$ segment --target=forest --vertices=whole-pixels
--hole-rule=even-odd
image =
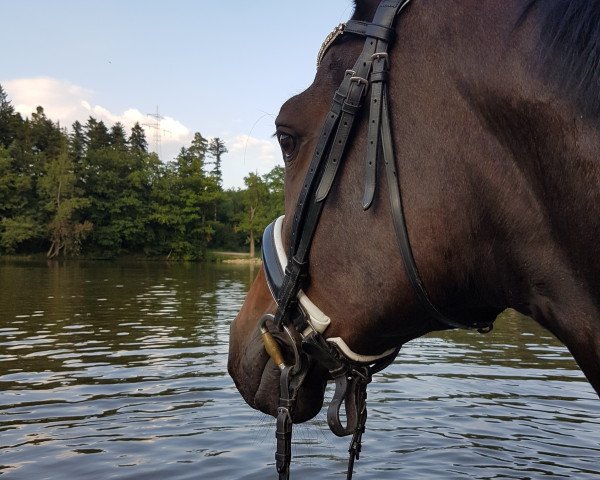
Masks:
[[[244,178],[245,189],[224,189],[222,185],[222,163],[226,161],[227,147],[221,138],[206,138],[196,131],[190,145],[182,148],[174,160],[165,163],[149,150],[144,129],[137,122],[128,133],[120,122],[110,126],[90,116],[83,124],[77,121],[68,129],[47,117],[41,105],[25,119],[16,110],[0,84],[0,255],[44,254],[49,258],[81,256],[92,258],[116,258],[129,255],[177,260],[205,260],[209,251],[248,251],[253,257],[262,231],[269,222],[283,212],[283,167],[276,167],[266,175],[251,173]]]

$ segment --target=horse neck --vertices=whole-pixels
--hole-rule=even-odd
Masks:
[[[537,42],[536,25],[519,35],[514,53],[501,61],[502,68],[476,86],[463,84],[463,94],[481,125],[486,141],[476,161],[468,165],[477,181],[473,183],[478,198],[482,200],[480,213],[486,224],[487,235],[494,239],[493,268],[489,270],[502,280],[502,292],[508,305],[528,314],[553,333],[567,346],[596,390],[600,392],[600,257],[595,254],[600,233],[600,143],[600,111],[591,116],[531,66],[536,60],[533,54]]]
[[[497,196],[490,204],[490,213],[495,219],[495,229],[507,243],[499,248],[499,254],[510,259],[506,274],[511,286],[522,284],[519,294],[508,293],[515,307],[530,314],[566,344],[598,390],[600,386],[599,356],[600,348],[600,285],[597,280],[600,273],[600,259],[595,255],[600,227],[600,165],[593,154],[600,151],[599,133],[571,107],[538,102],[536,98],[515,103],[500,101],[493,110],[494,118],[488,117],[490,128],[507,153],[504,166],[500,169],[491,162],[487,167],[493,171],[489,184]]]
[[[402,71],[391,72],[401,80],[393,96],[401,114],[396,119],[404,151],[399,164],[408,211],[409,228],[416,238],[427,239],[427,227],[412,210],[426,204],[433,219],[424,223],[440,225],[445,237],[443,246],[436,237],[429,244],[422,242],[422,249],[429,252],[423,263],[428,288],[470,293],[474,284],[479,298],[527,313],[557,336],[570,350],[600,395],[600,264],[600,259],[596,254],[600,226],[600,135],[598,118],[587,116],[537,69],[532,67],[539,59],[540,24],[523,16],[523,2],[500,2],[493,4],[477,2],[437,2],[434,9],[418,3],[402,31]]]

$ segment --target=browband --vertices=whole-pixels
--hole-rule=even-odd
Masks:
[[[337,39],[345,33],[351,33],[359,36],[375,38],[389,43],[395,33],[393,29],[384,26],[362,21],[354,20],[349,20],[348,22],[340,23],[325,39],[319,50],[317,58],[317,67],[318,67],[329,48],[334,44]]]

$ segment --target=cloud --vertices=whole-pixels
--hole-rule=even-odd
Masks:
[[[59,121],[62,126],[70,126],[77,120],[84,123],[90,115],[103,121],[109,126],[120,121],[128,130],[137,122],[144,127],[151,146],[155,130],[159,126],[161,133],[161,144],[175,143],[180,144],[189,143],[192,135],[190,129],[174,118],[166,116],[161,118],[159,123],[152,117],[135,108],[130,108],[121,113],[112,112],[106,108],[93,102],[93,91],[66,81],[48,77],[37,77],[8,80],[1,82],[16,111],[27,117],[39,106],[43,106],[48,117],[54,121]]]
[[[274,141],[262,139],[245,135],[236,135],[230,141],[229,152],[236,154],[241,154],[245,158],[251,159],[267,165],[275,166],[276,162],[279,158],[278,148]]]
[[[228,153],[224,159],[223,164],[223,182],[226,187],[244,188],[243,177],[249,172],[254,172],[260,175],[267,173],[275,166],[281,164],[281,155],[278,146],[274,139],[263,139],[240,134],[238,135],[225,135],[222,137],[225,142],[228,149]]]
[[[10,98],[16,111],[25,116],[30,116],[39,105],[43,106],[48,115],[52,118],[61,121],[75,120],[77,115],[81,108],[81,102],[92,96],[92,92],[82,87],[50,78],[38,78],[18,79],[6,81],[2,83]]]

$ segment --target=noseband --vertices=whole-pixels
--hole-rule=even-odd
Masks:
[[[354,124],[366,95],[370,90],[370,99],[366,154],[366,173],[363,207],[367,211],[372,204],[376,188],[376,173],[378,160],[384,162],[394,227],[406,273],[419,301],[430,317],[451,328],[472,328],[484,331],[491,329],[491,324],[486,322],[465,324],[449,318],[439,311],[431,301],[424,287],[412,253],[404,216],[394,154],[387,95],[388,47],[395,34],[393,27],[396,17],[411,0],[382,0],[371,23],[352,20],[337,27],[324,42],[318,57],[318,63],[340,35],[350,34],[365,37],[364,47],[353,68],[346,71],[344,78],[334,96],[331,109],[326,118],[295,209],[287,254],[281,238],[283,216],[268,226],[263,235],[262,249],[263,263],[269,288],[277,303],[276,314],[262,316],[259,325],[266,350],[280,370],[280,398],[277,420],[277,443],[276,464],[280,480],[289,478],[289,466],[291,459],[291,439],[293,414],[297,393],[305,379],[311,365],[316,363],[327,369],[335,382],[335,392],[327,413],[329,428],[338,436],[352,435],[347,478],[351,479],[354,460],[359,458],[366,419],[366,390],[373,374],[385,368],[394,360],[400,348],[389,350],[378,355],[366,356],[354,353],[341,338],[325,338],[323,334],[331,321],[302,291],[307,279],[309,252],[325,201],[333,184]],[[269,327],[286,333],[294,355],[294,365],[286,365],[279,345],[270,332]],[[342,402],[345,406],[346,426],[339,420]]]

